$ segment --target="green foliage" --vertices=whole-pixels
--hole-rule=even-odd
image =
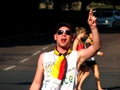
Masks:
[[[62,10],[67,11],[72,10],[77,11],[81,10],[81,8],[82,2],[78,1],[77,2],[73,2],[71,5],[71,8],[68,7],[68,3],[66,4],[62,4],[62,7],[61,5]],[[113,8],[113,5],[109,3],[97,2],[93,2],[91,3],[87,6],[87,10],[89,10],[90,8],[94,8],[92,9],[97,8]],[[43,2],[41,3],[39,3],[39,5],[38,9],[53,9],[54,2],[47,3]],[[115,8],[120,10],[120,5],[116,5]]]

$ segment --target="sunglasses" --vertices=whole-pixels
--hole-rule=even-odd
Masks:
[[[67,35],[71,35],[72,34],[71,30],[59,30],[58,29],[57,34],[60,35],[64,33]]]

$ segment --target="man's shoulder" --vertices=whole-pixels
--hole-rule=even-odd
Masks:
[[[45,54],[49,55],[53,54],[54,51],[52,50],[50,51],[44,52],[44,55],[47,55]]]
[[[78,54],[78,51],[74,50],[72,50],[71,54],[74,55]]]

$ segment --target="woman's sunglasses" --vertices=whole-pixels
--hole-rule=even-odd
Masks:
[[[57,34],[60,35],[64,33],[67,35],[71,35],[72,34],[71,30],[59,30],[58,29]]]

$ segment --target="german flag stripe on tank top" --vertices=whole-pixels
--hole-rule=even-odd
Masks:
[[[59,53],[58,49],[57,51],[56,48],[54,48],[54,54],[58,55],[58,58],[55,63],[52,67],[52,69],[51,73],[52,77],[56,78],[60,80],[62,80],[64,77],[66,71],[67,61],[65,57],[67,55],[71,53],[71,49],[68,49],[66,53],[64,54]]]

